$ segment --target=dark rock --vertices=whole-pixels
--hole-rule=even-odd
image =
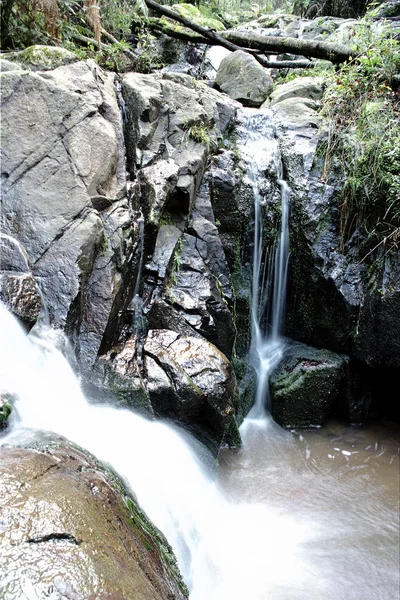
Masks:
[[[4,430],[8,425],[8,421],[13,409],[14,398],[10,394],[6,393],[2,393],[0,396],[0,431]]]
[[[95,458],[63,438],[47,436],[42,441],[32,440],[24,447],[0,447],[0,479],[7,492],[0,499],[4,531],[0,542],[3,568],[2,593],[6,599],[22,598],[28,588],[36,597],[79,598],[110,598],[132,600],[158,600],[187,598],[187,591],[183,583],[170,547],[163,536],[147,518],[116,474],[99,463]]]
[[[372,289],[366,295],[364,302],[360,307],[360,313],[358,325],[354,339],[354,354],[358,359],[371,366],[386,368],[400,368],[400,260],[397,253],[392,257],[388,256],[377,260],[381,263],[374,277]]]
[[[37,283],[32,275],[27,253],[24,247],[14,238],[4,234],[0,234],[0,299],[7,307],[21,322],[28,330],[34,325],[39,315],[41,308],[41,296]]]
[[[8,272],[0,273],[0,299],[14,315],[18,317],[22,324],[29,329],[35,324],[40,313],[41,307],[41,296],[36,282],[31,274],[17,274]]]
[[[331,414],[334,403],[338,398],[341,386],[345,373],[345,361],[343,357],[325,350],[319,350],[300,344],[293,344],[288,347],[281,362],[270,378],[271,400],[271,414],[278,423],[286,427],[315,427],[322,426],[327,418]]]
[[[231,297],[228,279],[222,272],[217,276],[211,271],[207,263],[211,266],[213,259],[207,242],[184,233],[180,254],[175,259],[177,263],[172,273],[171,280],[166,290],[166,296],[173,305],[184,314],[185,320],[204,337],[213,343],[227,356],[231,356],[235,338],[235,329],[231,313],[228,308],[223,286],[228,290]]]
[[[103,356],[99,357],[91,371],[86,377],[84,388],[87,397],[93,401],[100,402],[131,409],[147,417],[154,417],[154,412],[150,400],[149,395],[138,364],[137,347],[137,339],[133,336],[124,343],[119,344]]]
[[[150,398],[156,412],[179,421],[192,427],[198,428],[219,446],[232,422],[237,404],[237,386],[228,360],[217,348],[205,340],[193,337],[184,337],[174,332],[166,330],[150,330],[144,346],[148,375]]]

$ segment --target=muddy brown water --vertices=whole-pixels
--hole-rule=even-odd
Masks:
[[[288,585],[280,590],[279,586],[269,590],[268,600],[398,600],[400,596],[399,572],[400,558],[399,533],[400,461],[400,429],[390,424],[376,423],[359,427],[350,427],[334,422],[318,430],[286,431],[267,418],[261,423],[245,423],[243,429],[244,447],[238,450],[225,450],[221,452],[219,485],[232,501],[267,505],[281,517],[287,517],[303,525],[305,529],[304,542],[300,543],[299,551],[309,576],[298,581],[291,574],[290,556],[288,557],[287,572]],[[260,535],[270,534],[260,531]]]

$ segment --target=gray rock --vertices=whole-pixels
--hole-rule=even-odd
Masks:
[[[18,317],[29,330],[36,322],[41,310],[41,296],[36,282],[32,275],[27,273],[17,274],[3,271],[0,275],[0,299],[14,315]]]
[[[95,402],[104,402],[117,406],[131,409],[138,413],[151,418],[155,416],[146,387],[146,383],[143,379],[138,362],[138,346],[136,337],[132,336],[123,343],[118,344],[105,354],[98,358],[90,373],[86,378],[84,386],[86,395]]]
[[[166,330],[150,330],[144,345],[148,372],[150,398],[156,412],[168,416],[202,431],[219,445],[232,422],[237,404],[237,389],[229,361],[217,348],[204,339],[180,336],[177,332]],[[147,361],[148,358],[152,358],[168,377],[169,384],[159,369],[153,370],[154,362]]]
[[[237,50],[222,60],[216,76],[216,83],[220,89],[234,99],[239,101],[246,106],[260,107],[273,90],[273,84],[272,79],[268,71],[259,64],[254,57],[240,50]]]
[[[23,597],[28,587],[30,596],[60,598],[129,598],[133,600],[159,600],[167,598],[182,600],[187,597],[187,590],[182,581],[171,549],[164,537],[146,517],[117,475],[100,464],[95,458],[62,438],[48,435],[42,440],[35,439],[25,443],[28,447],[1,447],[0,478],[2,487],[7,487],[7,494],[2,494],[0,501],[4,531],[0,543],[2,559],[2,592],[5,598]]]
[[[293,98],[313,100],[317,102],[321,101],[322,99],[324,89],[323,86],[323,77],[298,77],[298,78],[278,86],[270,96],[270,105],[272,106],[281,102],[289,98]]]
[[[66,49],[59,46],[54,46],[34,45],[17,52],[4,53],[1,60],[6,60],[18,64],[23,68],[35,71],[48,71],[78,61],[76,54]],[[3,62],[0,67],[3,71]]]
[[[270,378],[271,402],[271,412],[275,420],[280,424],[286,427],[317,427],[322,426],[329,415],[335,402],[338,398],[341,384],[345,374],[345,361],[343,357],[334,353],[324,350],[318,350],[302,344],[293,344],[288,347],[281,362]]]
[[[39,315],[41,308],[41,296],[37,283],[32,275],[27,253],[24,247],[14,238],[5,234],[0,234],[0,299],[7,307],[21,322],[26,328],[30,329],[35,323]]]
[[[34,278],[39,282],[52,325],[66,329],[72,339],[84,370],[92,365],[99,350],[106,352],[116,340],[122,325],[122,312],[130,301],[137,269],[135,248],[136,226],[132,224],[127,203],[120,200],[126,193],[124,146],[122,120],[111,76],[107,75],[92,61],[70,63],[71,56],[42,48],[32,52],[39,69],[43,56],[61,60],[61,66],[45,71],[7,71],[2,74],[2,146],[3,150],[2,171],[3,186],[2,227],[6,236],[15,237],[26,250],[26,259],[31,266]],[[26,111],[26,98],[31,102]]]

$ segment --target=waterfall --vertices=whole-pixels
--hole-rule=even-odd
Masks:
[[[256,371],[258,380],[255,402],[249,414],[250,419],[258,420],[265,418],[268,405],[268,379],[271,372],[282,357],[283,345],[281,334],[285,304],[289,246],[288,242],[289,236],[288,229],[290,188],[283,178],[283,168],[270,110],[241,109],[239,119],[240,156],[246,167],[245,183],[252,188],[254,200],[254,245],[253,256],[251,317],[252,329],[250,355],[250,362]],[[276,247],[263,252],[263,208],[276,194],[276,187],[278,187],[281,207],[281,227]],[[275,180],[278,186],[272,185]]]
[[[201,463],[198,455],[203,455],[188,434],[184,434],[176,427],[160,422],[150,421],[127,410],[89,404],[82,394],[79,383],[67,361],[56,346],[65,344],[63,334],[43,325],[28,336],[0,303],[0,327],[7,342],[0,345],[0,391],[17,395],[11,434],[2,439],[7,444],[25,428],[55,431],[80,445],[111,465],[129,484],[149,518],[163,531],[174,550],[182,573],[191,591],[190,600],[263,600],[273,589],[286,590],[294,582],[308,578],[300,556],[300,540],[304,540],[312,529],[311,525],[299,524],[262,504],[234,504],[221,493],[203,458]],[[288,560],[291,564],[290,577],[287,572]]]

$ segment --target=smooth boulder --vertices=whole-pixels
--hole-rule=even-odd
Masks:
[[[2,558],[1,583],[2,597],[8,600],[18,600],[24,597],[86,600],[90,598],[124,600],[182,600],[187,597],[187,590],[181,579],[172,550],[162,534],[156,529],[141,510],[116,474],[102,466],[95,458],[66,440],[53,435],[28,442],[36,449],[21,447],[0,447],[0,486],[6,493],[0,495],[1,523],[0,549]]]
[[[273,88],[273,82],[269,72],[258,63],[255,58],[243,51],[237,50],[223,59],[218,69],[215,81],[218,87],[231,98],[240,102],[246,106],[259,107],[268,97],[271,93]]]

